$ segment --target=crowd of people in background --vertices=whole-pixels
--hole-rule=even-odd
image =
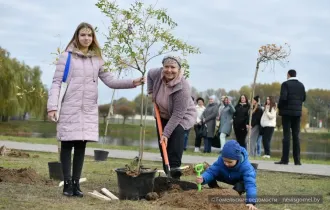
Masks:
[[[248,136],[250,106],[252,106],[252,119],[251,124],[250,147],[251,155],[261,156],[262,144],[264,149],[264,158],[270,158],[270,144],[276,125],[277,104],[275,102],[273,96],[269,96],[265,99],[265,103],[262,104],[259,96],[254,96],[252,103],[250,103],[246,95],[242,94],[240,97],[236,105],[233,105],[230,99],[230,96],[222,96],[220,103],[217,102],[217,98],[213,95],[208,98],[208,103],[205,107],[205,100],[201,97],[197,97],[196,102],[197,118],[194,126],[195,136],[195,145],[194,152],[201,152],[201,143],[204,139],[204,149],[202,152],[207,153],[211,153],[211,147],[216,131],[218,131],[220,135],[220,154],[229,136],[230,137],[233,129],[237,142],[245,149]],[[188,135],[185,135],[185,150],[187,149]],[[204,134],[201,130],[206,128],[206,132]],[[189,130],[187,132],[189,135]]]
[[[202,97],[198,97],[196,101],[197,118],[194,126],[195,134],[195,147],[194,152],[200,152],[202,138],[204,141],[204,153],[211,153],[212,141],[217,141],[218,139],[214,138],[216,132],[220,133],[219,143],[221,152],[226,141],[227,137],[231,136],[232,130],[234,130],[235,140],[243,147],[247,149],[249,127],[250,129],[250,139],[249,147],[250,155],[255,156],[262,156],[262,146],[264,150],[262,158],[271,158],[271,143],[276,125],[276,119],[277,115],[282,116],[283,136],[282,160],[274,164],[288,164],[288,159],[290,147],[290,130],[292,131],[293,145],[293,153],[295,165],[301,165],[300,160],[300,145],[299,141],[300,125],[300,121],[302,109],[302,105],[306,98],[305,86],[297,79],[295,70],[289,70],[287,76],[287,81],[282,83],[279,104],[276,103],[274,96],[268,96],[262,100],[259,96],[255,96],[252,101],[249,101],[246,95],[242,94],[235,106],[231,103],[230,96],[222,96],[219,103],[215,95],[209,96],[207,106],[204,106],[205,101]],[[185,150],[187,149],[188,135],[186,135],[185,146]],[[251,126],[249,120],[251,111],[252,113]]]

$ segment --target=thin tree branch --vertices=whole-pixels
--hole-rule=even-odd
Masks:
[[[132,66],[132,65],[125,62],[121,62],[121,63],[126,65],[141,72],[142,74],[141,70],[136,67]]]
[[[168,54],[166,53],[175,52],[179,50],[171,50],[169,51],[165,51],[167,52],[160,53],[156,55],[155,55],[148,59],[146,63],[147,63],[152,59],[161,55]]]

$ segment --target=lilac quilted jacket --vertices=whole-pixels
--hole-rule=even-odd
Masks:
[[[81,140],[88,141],[98,141],[99,137],[99,130],[98,103],[98,77],[109,87],[115,89],[123,89],[134,88],[133,80],[119,80],[115,78],[113,74],[109,72],[105,72],[103,67],[104,61],[100,58],[91,54],[85,55],[75,48],[71,47],[61,55],[56,66],[56,69],[51,87],[49,91],[49,97],[47,105],[47,111],[57,110],[57,106],[60,88],[68,53],[68,51],[72,52],[70,70],[67,81],[68,83],[68,88],[63,100],[59,120],[57,124],[57,139],[61,141]]]

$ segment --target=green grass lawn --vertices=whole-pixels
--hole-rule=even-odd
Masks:
[[[45,134],[56,135],[56,124],[52,122],[46,121],[39,121],[31,120],[29,121],[18,121],[0,122],[0,135],[6,133],[16,135],[22,135],[32,133],[40,133]],[[124,133],[126,138],[131,138],[138,139],[140,130],[140,126],[135,124],[129,124],[129,120],[127,125],[112,123],[108,125],[108,134],[114,137],[121,137]],[[314,141],[316,140],[324,142],[330,142],[330,132],[316,133],[311,132],[307,133],[301,132],[300,139],[306,139]],[[156,129],[154,125],[146,125],[146,139],[154,139],[157,135]],[[100,121],[99,127],[99,131],[100,135],[104,135],[105,124]],[[273,138],[276,139],[282,139],[282,135],[283,135],[281,131],[275,131]],[[194,136],[194,131],[195,130],[191,129],[189,139],[193,141],[195,137]],[[232,131],[230,139],[235,134]]]
[[[39,183],[33,185],[4,182],[0,183],[0,209],[43,209],[59,209],[63,210],[76,209],[84,210],[95,209],[134,209],[138,210],[155,209],[176,209],[172,208],[160,207],[148,201],[123,201],[111,203],[107,203],[90,197],[86,195],[84,198],[67,198],[61,195],[62,189],[58,187],[56,182],[50,185],[46,185]],[[323,204],[292,204],[288,205],[280,204],[262,204],[258,205],[259,209],[276,210],[282,210],[286,209],[295,210],[330,209],[330,177],[326,177],[274,172],[258,171],[257,179],[258,195],[323,195]],[[84,193],[94,190],[99,190],[104,187],[113,192],[118,192],[116,172],[112,169],[123,166],[129,162],[126,160],[109,158],[106,162],[95,162],[92,157],[86,157],[82,177],[87,177],[87,182],[82,183],[81,187]],[[29,152],[30,156],[39,155],[39,158],[16,158],[4,156],[0,156],[0,166],[7,168],[23,168],[30,167],[36,170],[39,174],[45,178],[49,178],[47,162],[56,160],[56,154],[50,153]],[[160,162],[143,161],[144,166],[155,168],[161,168]],[[194,176],[182,177],[186,180],[195,180]],[[228,185],[220,184],[225,187],[232,187]]]
[[[4,136],[0,136],[0,140],[6,140],[20,142],[32,143],[41,144],[49,144],[56,145],[58,141],[54,138],[36,138],[24,137]],[[104,145],[97,143],[89,143],[88,142],[87,147],[94,148],[114,149],[123,150],[132,150],[137,151],[139,147],[133,146],[128,146],[108,145]],[[184,155],[205,156],[217,157],[220,154],[214,153],[196,153],[191,150],[184,151]],[[302,163],[319,164],[321,164],[330,165],[330,161],[321,160],[307,159],[301,159]],[[250,157],[250,160],[263,160],[275,162],[273,161],[279,161],[279,158],[272,157],[269,159],[264,159],[261,157]],[[159,150],[155,148],[145,147],[144,151],[146,152],[159,153]],[[292,158],[290,158],[290,162],[294,162]]]

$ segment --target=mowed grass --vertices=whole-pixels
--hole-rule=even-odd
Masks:
[[[162,206],[157,206],[151,202],[145,201],[123,201],[110,203],[98,200],[87,195],[83,198],[67,198],[61,195],[62,189],[56,181],[53,185],[45,185],[41,183],[33,185],[13,183],[1,182],[0,187],[0,209],[59,209],[63,210],[76,209],[82,210],[93,209],[135,209],[139,210],[154,209],[176,209]],[[292,204],[288,205],[280,204],[262,204],[258,205],[259,209],[281,210],[288,209],[292,210],[311,209],[330,209],[330,177],[326,177],[285,173],[258,171],[257,181],[258,191],[258,195],[267,195],[271,196],[278,195],[323,195],[323,204]],[[129,160],[116,159],[110,158],[104,162],[95,162],[92,157],[86,156],[82,177],[86,177],[88,181],[81,184],[81,187],[85,194],[89,191],[98,190],[104,187],[113,192],[118,192],[117,179],[115,168],[122,167],[130,162]],[[57,155],[52,153],[28,152],[30,156],[39,155],[39,158],[26,158],[0,157],[0,166],[7,168],[23,168],[30,167],[36,170],[42,177],[49,178],[47,162],[57,161]],[[161,169],[161,162],[144,161],[143,165],[148,167]],[[194,180],[195,176],[183,177],[186,180]],[[223,186],[230,187],[229,185],[223,184]]]
[[[83,198],[69,198],[62,196],[62,187],[58,187],[59,182],[55,182],[53,186],[44,185],[44,183],[39,183],[34,185],[11,183],[6,183],[2,182],[0,185],[0,209],[43,209],[60,209],[62,210],[77,209],[83,210],[92,209],[157,209],[147,201],[132,201],[114,202],[110,203],[98,200],[87,195]],[[85,194],[94,190],[100,191],[100,189],[104,187],[113,192],[118,192],[117,185],[117,178],[114,169],[118,167],[122,167],[129,162],[128,160],[112,159],[105,162],[96,162],[90,157],[86,157],[82,177],[86,177],[88,181],[81,184],[81,188]],[[34,169],[42,176],[48,179],[49,178],[47,162],[56,161],[57,154],[28,152],[30,156],[39,155],[39,158],[19,158],[1,157],[0,162],[1,162],[0,166],[7,168],[23,168],[30,167]],[[145,161],[143,165],[153,167],[160,167],[160,163],[154,163]]]
[[[3,140],[21,142],[39,144],[46,144],[57,145],[58,141],[54,138],[41,138],[27,137],[5,136],[1,136],[0,134],[0,140]],[[106,144],[103,145],[99,143],[89,143],[88,142],[87,147],[94,148],[114,149],[121,150],[129,150],[138,151],[139,147],[135,146],[110,145]],[[184,151],[184,155],[202,156],[209,157],[216,157],[220,155],[216,152],[208,153],[196,153],[191,149],[186,150],[188,151]],[[330,161],[322,160],[310,159],[306,159],[302,158],[301,161],[303,162],[301,163],[330,165]],[[271,157],[270,159],[266,159],[261,157],[250,157],[251,160],[262,160],[274,162],[275,161],[279,161],[279,158],[275,157]],[[159,153],[159,149],[149,147],[145,147],[144,150],[146,152]],[[294,162],[292,156],[290,158],[290,162]]]

